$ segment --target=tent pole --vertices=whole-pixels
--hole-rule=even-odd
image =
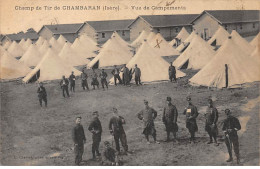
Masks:
[[[226,88],[228,88],[228,66],[229,65],[225,64],[225,74],[226,84]]]

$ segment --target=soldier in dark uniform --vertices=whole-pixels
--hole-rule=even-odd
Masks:
[[[102,161],[102,165],[111,166],[118,166],[119,164],[117,152],[113,149],[108,141],[105,141],[104,144],[105,145],[105,149],[103,155]]]
[[[126,63],[123,68],[123,84],[125,85],[129,85],[130,81],[130,72],[128,68],[126,67]]]
[[[167,106],[164,108],[162,120],[165,125],[167,134],[167,140],[166,140],[167,142],[170,141],[170,137],[169,137],[171,132],[172,132],[174,137],[175,141],[177,141],[176,134],[176,133],[178,130],[177,120],[178,116],[178,112],[176,106],[174,106],[171,102],[171,97],[167,97]]]
[[[135,67],[133,72],[131,73],[134,74],[135,72],[135,79],[136,85],[141,85],[141,78],[140,80],[141,76],[141,72],[140,68],[137,67],[137,64],[135,64]]]
[[[75,82],[76,78],[73,71],[72,72],[70,76],[69,75],[70,87],[70,91],[73,92],[71,91],[75,92]]]
[[[66,76],[63,76],[61,82],[60,80],[60,85],[62,89],[63,95],[64,98],[65,96],[65,91],[67,95],[69,97],[70,97],[68,89],[69,82],[67,78],[64,77]]]
[[[120,70],[115,66],[117,65],[114,65],[114,68],[111,73],[113,74],[114,78],[114,82],[117,87],[117,78],[119,80],[119,84],[122,84],[122,81],[119,74],[120,74]]]
[[[198,117],[198,112],[196,106],[193,105],[191,101],[191,98],[189,97],[187,97],[188,105],[185,109],[183,113],[185,116],[186,114],[186,129],[187,127],[189,131],[191,136],[190,138],[190,142],[195,142],[195,132],[199,131],[198,130],[198,127],[196,121],[197,115]]]
[[[143,133],[145,136],[147,140],[147,144],[150,144],[149,139],[149,135],[152,135],[154,139],[155,143],[161,144],[156,139],[156,132],[154,124],[154,120],[157,116],[157,113],[153,108],[149,107],[148,102],[149,101],[144,100],[145,108],[146,109],[141,110],[137,115],[138,119],[142,120],[144,124],[144,128]]]
[[[106,85],[107,90],[108,88],[108,84],[106,79],[108,75],[107,74],[104,70],[103,68],[102,71],[99,76],[100,76],[101,80],[101,84],[104,91],[105,90],[104,85]]]
[[[45,105],[46,108],[47,106],[47,95],[45,87],[43,87],[43,83],[41,82],[40,81],[39,86],[37,91],[40,105],[42,108],[42,101],[44,101]]]
[[[170,62],[170,65],[168,70],[169,74],[169,78],[172,83],[173,80],[173,78],[176,83],[176,70],[174,66],[173,67],[172,62]]]
[[[83,90],[85,90],[85,87],[88,91],[89,89],[87,81],[88,76],[85,72],[83,68],[81,75],[81,82]]]
[[[229,155],[229,159],[226,161],[229,162],[233,161],[232,152],[232,146],[233,144],[235,154],[237,158],[237,162],[239,165],[240,161],[239,146],[239,144],[237,132],[238,131],[242,128],[241,127],[239,120],[236,117],[232,116],[230,110],[226,108],[225,113],[227,117],[224,121],[222,131],[223,129],[225,137],[225,141],[228,151]]]
[[[99,83],[97,77],[98,79],[98,76],[93,68],[92,80],[91,85],[92,85],[94,90],[95,90],[95,87],[96,85],[99,90]]]
[[[97,111],[93,112],[93,119],[88,128],[89,131],[93,134],[92,137],[93,142],[92,145],[92,151],[93,159],[96,159],[96,155],[98,156],[102,155],[99,152],[99,147],[101,140],[102,128],[101,123],[98,117],[99,117],[99,115]]]
[[[110,120],[109,125],[109,129],[112,136],[114,136],[114,138],[116,146],[116,150],[119,152],[120,152],[120,148],[119,141],[120,139],[123,149],[124,147],[124,153],[122,154],[127,154],[128,150],[127,140],[125,132],[123,126],[124,123],[125,125],[125,119],[121,116],[118,115],[118,112],[116,108],[113,108],[113,116]]]
[[[82,156],[84,151],[84,145],[86,142],[86,138],[84,132],[83,126],[81,124],[81,117],[77,117],[76,120],[76,125],[73,129],[72,132],[72,136],[74,144],[75,160],[75,164],[78,165],[79,165],[82,160]]]
[[[210,141],[206,144],[210,144],[213,143],[212,136],[215,142],[215,145],[218,146],[217,139],[217,133],[218,129],[217,128],[218,114],[218,110],[213,106],[213,102],[212,99],[208,99],[208,107],[206,111],[205,118],[206,118],[205,129],[209,135],[210,139]]]

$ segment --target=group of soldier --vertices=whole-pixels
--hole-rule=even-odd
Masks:
[[[115,146],[115,151],[111,146],[111,144],[107,141],[104,142],[105,146],[104,152],[102,158],[102,165],[120,165],[119,155],[126,155],[129,153],[126,135],[123,126],[126,122],[124,118],[118,114],[118,110],[114,107],[112,110],[114,115],[110,119],[108,128],[111,134],[114,138]],[[225,137],[225,141],[229,155],[227,162],[233,161],[232,150],[232,146],[234,146],[234,150],[237,160],[238,165],[240,161],[239,150],[239,145],[237,131],[241,129],[239,121],[236,117],[232,116],[230,110],[226,108],[225,113],[227,117],[224,121],[222,129]],[[178,112],[176,106],[171,101],[171,97],[166,97],[167,104],[163,110],[162,120],[165,126],[167,135],[166,142],[170,142],[170,134],[173,133],[174,139],[174,143],[179,143],[176,133],[178,132]],[[155,143],[160,144],[156,137],[156,131],[154,121],[157,116],[157,112],[154,108],[150,107],[147,100],[144,100],[145,108],[137,114],[137,118],[142,121],[144,125],[142,134],[144,134],[148,145],[150,143],[149,136],[153,137]],[[214,107],[212,99],[208,99],[208,107],[205,114],[205,129],[209,136],[209,140],[206,144],[210,144],[214,141],[216,146],[218,146],[217,137],[218,130],[217,126],[218,118],[218,110]],[[195,105],[192,104],[190,96],[186,98],[188,104],[183,113],[186,117],[186,127],[190,134],[189,142],[195,145],[195,134],[198,130],[196,119],[199,114]],[[81,117],[76,117],[76,125],[73,129],[72,135],[73,135],[75,155],[75,164],[79,165],[82,159],[84,148],[84,144],[86,140],[83,127],[80,123]],[[93,119],[88,128],[89,131],[93,134],[92,139],[93,140],[92,147],[92,151],[93,159],[96,159],[96,156],[101,156],[99,149],[99,145],[101,141],[102,128],[98,113],[96,110],[93,114]],[[120,150],[120,145],[120,141],[123,148],[122,153]]]

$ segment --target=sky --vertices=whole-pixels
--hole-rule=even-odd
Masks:
[[[25,31],[30,28],[34,28],[38,32],[43,25],[51,24],[82,23],[86,21],[97,20],[133,19],[139,15],[174,14],[198,14],[205,10],[222,10],[231,9],[235,10],[239,9],[256,10],[260,10],[260,0],[148,0],[78,0],[0,0],[0,34],[16,33],[21,31]],[[63,10],[63,6],[100,6],[102,10]],[[182,7],[178,10],[152,10],[151,7]],[[119,7],[119,11],[115,10],[103,10],[103,6],[110,7]],[[149,11],[144,9],[145,6],[149,7]],[[42,8],[40,10],[36,10],[37,6]],[[52,7],[52,9],[46,8],[44,6]],[[60,7],[59,11],[55,6]],[[24,10],[29,9],[31,10]]]

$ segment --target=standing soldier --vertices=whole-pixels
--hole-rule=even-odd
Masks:
[[[217,139],[217,133],[218,129],[217,128],[218,114],[218,110],[213,106],[213,102],[212,99],[208,99],[208,107],[206,111],[205,117],[206,117],[205,129],[209,135],[210,139],[210,141],[206,144],[210,144],[213,143],[212,136],[214,140],[216,146],[218,146]]]
[[[190,144],[191,142],[195,143],[195,132],[199,131],[198,130],[198,127],[196,121],[197,115],[198,117],[198,112],[196,106],[193,105],[191,101],[191,98],[189,97],[187,97],[188,105],[185,109],[183,113],[185,116],[186,114],[186,129],[187,127],[191,136],[190,139]]]
[[[125,85],[129,85],[130,79],[130,72],[128,68],[126,67],[126,63],[123,68],[123,84]]]
[[[134,74],[135,72],[135,79],[136,85],[141,85],[141,80],[140,79],[141,75],[141,71],[140,68],[137,67],[137,64],[135,64],[135,67],[133,72],[131,73]]]
[[[107,90],[108,88],[108,84],[106,79],[108,75],[107,74],[104,70],[103,68],[101,74],[100,72],[101,83],[103,90],[105,90],[104,85],[106,85]]]
[[[174,66],[173,67],[172,62],[170,62],[170,65],[168,70],[169,74],[169,78],[172,83],[173,80],[173,78],[176,83],[176,70]]]
[[[92,80],[91,85],[92,85],[94,90],[95,90],[95,87],[96,85],[99,90],[99,83],[97,77],[98,79],[98,76],[93,68]]]
[[[62,89],[64,99],[65,97],[65,93],[66,91],[67,97],[70,97],[68,89],[69,82],[67,78],[64,77],[66,76],[63,76],[61,82],[60,80],[60,85]]]
[[[73,71],[72,72],[70,76],[69,75],[70,87],[70,91],[73,92],[71,91],[75,92],[75,82],[76,78]]]
[[[97,111],[93,112],[93,119],[89,126],[88,130],[93,134],[92,137],[93,142],[92,145],[92,151],[93,159],[96,159],[96,155],[98,156],[102,155],[99,152],[99,147],[101,140],[102,128],[101,123],[98,117],[99,117],[99,115]]]
[[[117,78],[119,80],[119,84],[122,84],[122,81],[119,74],[120,74],[120,72],[118,68],[117,69],[116,65],[114,65],[114,68],[111,73],[112,73],[114,77],[114,82],[116,87],[117,85]]]
[[[156,132],[154,124],[154,120],[157,116],[157,112],[152,108],[148,106],[148,101],[144,100],[145,107],[146,108],[142,110],[138,113],[137,117],[141,120],[142,120],[144,124],[144,128],[143,133],[145,136],[147,140],[147,144],[150,144],[149,139],[149,135],[152,135],[154,139],[154,142],[159,144],[161,143],[156,140]]]
[[[83,68],[81,75],[81,82],[83,90],[85,90],[85,87],[88,91],[89,89],[87,81],[88,76],[85,72]]]
[[[84,145],[86,142],[86,140],[83,127],[81,124],[81,117],[77,117],[76,120],[76,125],[73,129],[72,132],[72,136],[74,143],[75,160],[75,164],[78,165],[79,165],[82,160],[82,156],[84,151]]]
[[[45,87],[43,87],[43,83],[41,82],[40,81],[39,86],[37,91],[40,105],[42,108],[42,101],[44,101],[45,105],[46,108],[47,106],[47,95]]]
[[[173,134],[175,141],[177,141],[176,134],[176,133],[178,130],[177,120],[178,116],[178,112],[176,106],[174,106],[171,102],[171,97],[167,97],[167,106],[164,108],[162,120],[165,125],[167,134],[167,140],[165,141],[169,142],[170,141],[170,137],[169,137],[171,132],[173,132]]]
[[[125,132],[123,126],[124,123],[125,125],[125,119],[121,116],[118,115],[118,112],[116,108],[113,108],[113,116],[110,120],[109,125],[109,129],[112,136],[114,136],[114,138],[116,146],[116,150],[120,153],[120,148],[119,141],[120,139],[123,149],[124,147],[124,153],[122,154],[127,154],[128,150],[127,140]]]
[[[227,117],[224,121],[223,127],[222,129],[224,132],[225,137],[225,141],[228,151],[229,155],[229,159],[226,161],[229,162],[233,161],[232,152],[232,144],[234,147],[234,151],[237,158],[237,162],[239,165],[240,161],[239,146],[239,144],[237,132],[238,131],[242,128],[241,127],[239,120],[236,117],[232,116],[230,110],[226,108],[225,113]]]

